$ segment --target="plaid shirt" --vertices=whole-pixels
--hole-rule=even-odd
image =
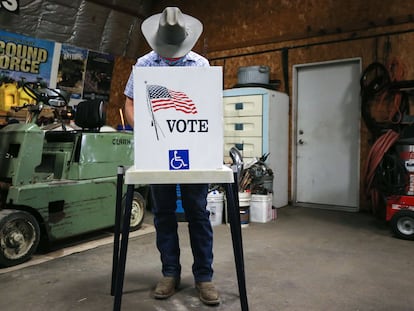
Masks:
[[[191,51],[175,63],[174,62],[174,66],[189,66],[204,67],[208,67],[209,63],[207,59],[200,55]],[[147,67],[151,66],[155,67],[166,66],[171,66],[166,61],[153,51],[139,58],[134,66]],[[133,98],[133,73],[131,72],[127,83],[123,94],[130,98]]]

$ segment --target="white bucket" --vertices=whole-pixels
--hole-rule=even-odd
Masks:
[[[207,195],[207,204],[206,208],[210,213],[210,214],[209,218],[212,226],[214,226],[222,224],[223,216],[223,209],[224,193],[214,190]]]
[[[251,222],[265,223],[270,221],[273,219],[272,202],[272,194],[270,193],[266,195],[253,194],[251,197],[250,208],[250,218]]]
[[[238,196],[239,198],[240,215],[240,219],[241,227],[246,227],[249,225],[250,217],[250,209],[251,193],[249,192],[239,192]]]

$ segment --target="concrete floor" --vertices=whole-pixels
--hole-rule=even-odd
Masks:
[[[388,225],[368,214],[340,212],[316,209],[286,207],[278,210],[278,220],[264,224],[252,223],[242,230],[244,247],[247,290],[250,310],[257,311],[346,310],[405,311],[414,310],[414,260],[414,242],[396,239],[390,233]],[[110,294],[112,255],[112,243],[16,270],[0,274],[0,309],[9,311],[26,310],[35,311],[112,310],[113,298]],[[159,256],[154,244],[154,232],[130,238],[122,310],[159,311],[213,310],[241,310],[229,227],[225,225],[214,226],[215,282],[221,293],[222,303],[217,307],[206,307],[199,302],[193,283],[191,272],[192,257],[185,223],[180,223],[183,273],[180,291],[168,300],[163,301],[151,299],[151,291],[160,276]],[[145,221],[151,221],[150,214]]]

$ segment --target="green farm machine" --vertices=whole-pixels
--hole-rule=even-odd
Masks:
[[[41,87],[27,83],[24,87],[27,93],[35,99],[35,104],[18,107],[27,109],[29,117],[25,123],[11,123],[0,129],[0,266],[4,267],[16,265],[29,260],[41,244],[49,245],[56,241],[115,226],[117,170],[120,166],[131,166],[133,162],[133,133],[124,131],[102,131],[105,121],[105,105],[103,101],[93,100],[80,102],[73,113],[76,129],[69,129],[62,120],[62,113],[67,107],[68,95],[60,90]],[[144,217],[146,207],[145,192],[143,186],[134,193],[131,221],[131,231],[141,227]],[[39,124],[39,116],[45,107],[54,112],[60,127],[47,130]]]

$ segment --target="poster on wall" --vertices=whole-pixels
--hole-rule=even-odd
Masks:
[[[1,1],[0,4],[0,11],[4,10],[11,13],[18,14],[19,14],[19,10],[20,6],[19,0],[8,0],[6,1]]]
[[[39,83],[42,87],[57,88],[63,89],[71,94],[70,105],[74,105],[82,100],[94,99],[109,100],[111,81],[114,64],[114,55],[92,51],[86,49],[47,40],[39,39],[0,30],[0,110],[8,110],[13,106],[20,106],[34,101],[22,88],[23,82],[30,82]]]
[[[89,50],[69,45],[62,44],[60,55],[57,82],[57,88],[65,90],[71,94],[71,98],[75,99],[79,99],[82,97],[84,80],[88,53]]]
[[[48,86],[50,82],[52,67],[55,43],[51,41],[43,40],[7,32],[0,30],[0,67],[2,80],[7,78],[10,80],[17,82],[25,81],[30,82],[34,82],[38,81]]]
[[[32,103],[33,99],[23,89],[23,83],[28,82],[32,82],[39,83],[43,86],[50,86],[55,46],[55,42],[25,36],[0,30],[0,110],[8,111],[12,106],[20,106],[26,103]]]
[[[87,60],[85,77],[83,95],[83,99],[100,99],[106,101],[110,100],[109,99],[110,90],[112,74],[114,63],[114,56],[109,54],[102,53],[90,51],[89,50]]]

